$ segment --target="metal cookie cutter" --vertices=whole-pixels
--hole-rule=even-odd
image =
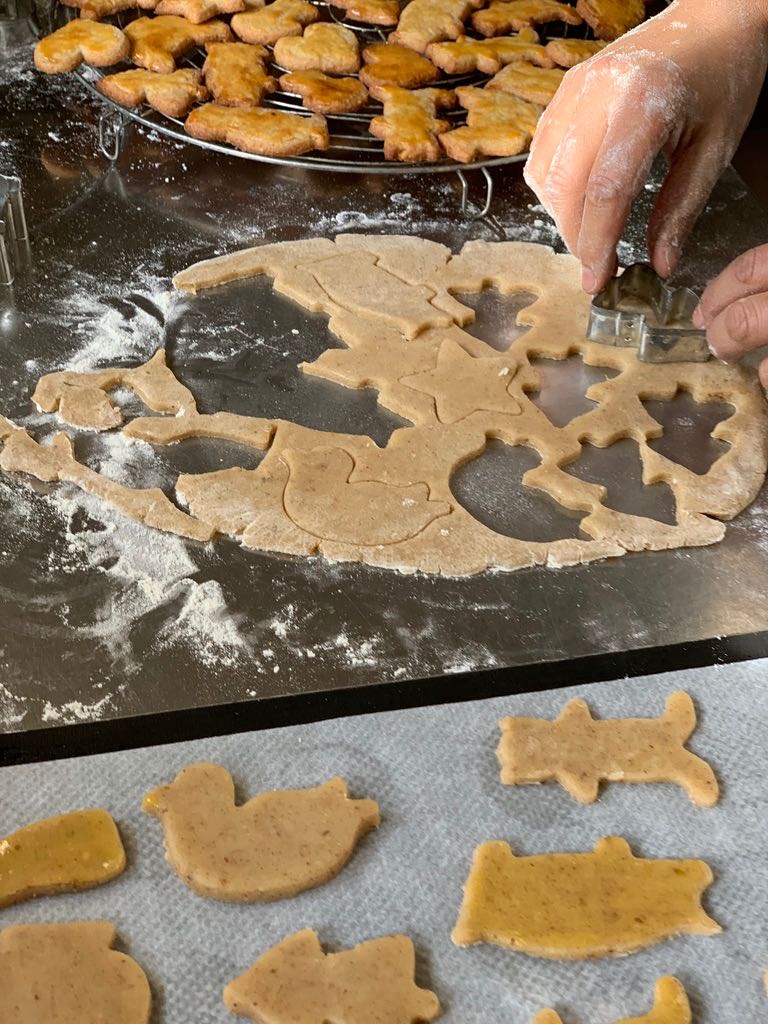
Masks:
[[[704,331],[693,326],[692,315],[699,301],[695,292],[687,288],[671,289],[648,264],[637,263],[627,268],[621,276],[612,279],[604,291],[594,297],[591,307],[587,336],[589,340],[608,345],[637,348],[639,360],[646,362],[704,362],[711,357]]]
[[[20,179],[14,176],[5,176],[0,173],[0,285],[9,285],[13,283],[16,273],[28,265],[30,252],[28,235]]]

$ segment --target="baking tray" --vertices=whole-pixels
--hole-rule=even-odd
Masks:
[[[529,1024],[540,1007],[556,1006],[566,1024],[605,1024],[648,1011],[655,979],[667,973],[677,975],[690,993],[695,1024],[743,1024],[764,1019],[767,1004],[761,976],[768,966],[768,931],[765,926],[768,865],[765,833],[768,709],[765,684],[768,660],[610,682],[589,687],[372,715],[1,770],[2,830],[76,807],[104,805],[115,815],[127,845],[130,867],[117,882],[82,894],[45,898],[0,911],[0,924],[107,918],[116,924],[122,945],[147,969],[157,1007],[153,1024],[222,1024],[233,1019],[221,1003],[221,989],[265,950],[302,927],[315,927],[327,949],[341,950],[374,936],[404,931],[416,942],[419,983],[437,990],[445,1008],[444,1024]],[[716,880],[704,898],[706,908],[725,929],[720,937],[683,937],[626,958],[583,963],[547,962],[484,945],[460,950],[449,941],[474,847],[487,839],[504,838],[521,854],[590,849],[599,836],[622,834],[643,857],[699,857],[711,864]],[[143,792],[170,779],[185,764],[201,758],[221,763],[233,771],[241,800],[261,789],[312,785],[338,774],[347,779],[354,795],[377,798],[382,809],[382,826],[363,841],[347,866],[333,882],[293,899],[268,905],[234,906],[201,899],[186,888],[163,860],[160,824],[138,810]],[[693,694],[701,721],[689,746],[712,763],[722,786],[721,803],[709,810],[695,807],[678,787],[610,785],[595,805],[578,805],[558,786],[502,787],[495,757],[499,717],[508,713],[554,717],[569,697],[586,695],[596,715],[660,715],[666,695],[680,687]]]

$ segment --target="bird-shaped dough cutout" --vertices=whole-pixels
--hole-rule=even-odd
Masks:
[[[224,1002],[232,1012],[263,1024],[328,1024],[417,1024],[434,1021],[441,1013],[440,1001],[432,991],[418,988],[414,982],[415,954],[411,940],[404,936],[388,936],[367,941],[348,951],[331,954],[324,953],[316,932],[306,929],[289,937],[265,953],[244,973],[224,989]]]
[[[700,905],[703,892],[713,881],[712,871],[704,861],[636,858],[627,842],[621,836],[599,839],[592,853],[559,853],[517,858],[505,841],[483,843],[476,850],[452,941],[461,946],[487,942],[545,959],[577,960],[625,955],[682,934],[715,935],[722,930]]]
[[[72,812],[38,821],[19,829],[0,841],[0,908],[37,896],[83,890],[104,884],[120,875],[126,867],[126,856],[115,822],[106,810],[92,809]]]
[[[497,749],[502,783],[512,785],[558,781],[575,800],[592,804],[597,798],[601,781],[636,783],[674,783],[684,788],[695,805],[710,807],[717,802],[719,794],[718,782],[709,764],[685,748],[685,744],[695,729],[697,722],[693,701],[687,693],[678,691],[668,697],[664,714],[658,719],[639,718],[595,720],[583,699],[571,700],[556,720],[509,716],[500,721],[502,736]]]
[[[312,449],[286,449],[281,456],[290,472],[283,499],[285,511],[298,527],[322,539],[370,546],[392,544],[414,537],[437,519],[450,513],[448,503],[430,500],[427,484],[396,486],[375,481],[351,481],[355,462],[349,452],[339,448],[316,448]]]
[[[25,924],[10,926],[0,932],[0,1020],[5,1024],[89,1024],[96,1021],[111,1024],[149,1024],[151,1009],[151,996],[148,981],[141,967],[129,956],[111,948],[115,940],[115,927],[108,921],[85,921],[60,924]]]
[[[337,778],[311,789],[262,792],[241,805],[236,804],[233,778],[225,768],[214,764],[198,763],[185,767],[170,784],[151,791],[144,799],[143,811],[160,819],[164,830],[166,858],[182,880],[198,895],[229,902],[265,902],[283,899],[322,884],[334,877],[347,863],[358,841],[380,823],[379,807],[372,799],[349,800],[346,782]]]
[[[615,1024],[691,1024],[691,1010],[686,990],[679,980],[671,976],[666,976],[659,979],[655,986],[654,1007],[646,1014],[636,1017],[623,1019]],[[553,1009],[539,1011],[532,1024],[564,1024],[559,1016]]]

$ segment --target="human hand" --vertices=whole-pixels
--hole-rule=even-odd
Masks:
[[[525,179],[556,222],[567,246],[583,263],[583,287],[590,292],[600,291],[616,268],[616,247],[626,224],[632,203],[646,180],[654,158],[664,150],[671,164],[650,218],[647,243],[654,268],[665,278],[675,269],[682,246],[722,171],[729,163],[752,114],[765,75],[768,58],[768,2],[764,0],[733,0],[729,3],[678,0],[664,12],[612,44],[589,61],[569,71],[537,129],[525,171]]]
[[[747,353],[768,343],[768,244],[744,252],[706,287],[693,318],[697,327],[706,328],[710,348],[718,358],[729,362],[738,360]],[[760,364],[760,378],[763,386],[768,387],[768,357]]]

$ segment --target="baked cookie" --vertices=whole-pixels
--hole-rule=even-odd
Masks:
[[[349,29],[337,24],[323,22],[308,26],[301,37],[284,37],[276,42],[274,48],[274,59],[278,65],[290,71],[315,70],[337,75],[354,74],[360,69],[360,55],[359,44],[355,33]]]
[[[463,163],[469,163],[481,157],[515,156],[527,149],[543,109],[516,97],[500,91],[490,92],[483,88],[471,87],[460,87],[456,92],[459,102],[468,112],[466,125],[448,132],[440,137],[441,144],[451,158]]]
[[[389,37],[391,42],[403,45],[424,54],[428,46],[432,43],[448,39],[457,39],[464,31],[464,20],[468,17],[472,10],[482,6],[483,0],[410,0],[400,16],[397,30]]]
[[[465,74],[475,71],[490,75],[497,73],[503,66],[523,59],[542,67],[554,67],[554,59],[540,42],[537,34],[533,29],[525,28],[517,35],[478,40],[464,36],[453,42],[432,43],[427,50],[427,56],[440,69],[450,74]]]
[[[552,0],[494,0],[489,6],[475,14],[472,19],[473,27],[484,36],[494,36],[536,25],[559,21],[569,25],[579,25],[583,23],[580,14],[571,5]]]
[[[400,16],[401,8],[398,0],[334,0],[334,6],[344,10],[348,19],[352,21],[382,26],[396,26]]]
[[[264,64],[269,52],[263,47],[240,42],[226,43],[213,42],[207,45],[207,55],[202,69],[205,83],[217,105],[239,107],[259,106],[265,94],[276,90],[277,82],[267,71]]]
[[[280,78],[280,86],[284,91],[301,96],[304,107],[318,114],[338,114],[358,111],[367,104],[369,98],[367,88],[356,78],[333,78],[317,70],[307,70],[284,74]]]
[[[105,17],[109,17],[127,10],[134,10],[138,7],[143,10],[154,10],[158,0],[61,0],[64,5],[79,10],[81,18],[92,20],[100,20]]]
[[[552,62],[560,67],[568,69],[588,60],[606,46],[607,42],[577,39],[554,39],[546,44],[546,53],[551,58]]]
[[[576,9],[583,19],[590,26],[597,37],[609,41],[615,40],[641,23],[645,16],[645,0],[577,0]]]
[[[506,66],[487,83],[488,90],[500,90],[543,107],[547,106],[554,96],[566,72],[559,68],[548,69],[536,67],[526,61]]]
[[[455,94],[449,89],[427,89],[410,91],[394,86],[383,86],[375,94],[383,101],[384,114],[371,119],[369,129],[372,134],[384,141],[385,159],[407,162],[424,162],[439,160],[442,154],[437,137],[450,129],[450,123],[436,117],[438,109],[446,109],[455,106]]]
[[[195,24],[200,24],[220,15],[236,13],[245,10],[244,0],[160,0],[155,10],[158,15],[178,15]]]
[[[249,43],[268,45],[272,45],[285,36],[301,36],[304,27],[318,20],[319,16],[317,8],[304,0],[274,0],[268,6],[255,10],[250,10],[234,15],[231,22],[232,29],[239,38]]]
[[[196,25],[179,16],[164,15],[153,18],[141,17],[129,24],[124,31],[131,44],[131,59],[134,64],[159,73],[169,74],[176,69],[176,59],[195,46],[215,41],[225,42],[232,38],[229,28],[224,22],[215,19],[202,25]]]
[[[127,58],[130,52],[130,43],[125,34],[116,26],[78,19],[69,22],[61,28],[39,41],[34,50],[34,63],[38,70],[47,73],[56,73],[74,70],[84,61],[95,66],[111,66]]]
[[[143,69],[134,69],[103,77],[96,84],[98,90],[122,106],[135,108],[145,104],[172,118],[184,118],[196,102],[202,102],[208,99],[208,90],[201,84],[202,73],[195,69],[180,69],[168,74],[163,74]]]
[[[206,141],[225,142],[246,152],[269,156],[295,156],[315,150],[325,150],[329,144],[328,132],[325,119],[318,115],[305,116],[266,108],[237,109],[209,103],[194,109],[187,118],[185,125],[186,130],[192,137]]]
[[[439,77],[439,72],[431,61],[406,47],[390,43],[374,43],[365,48],[362,55],[364,63],[359,75],[360,79],[369,89],[374,90],[386,86],[396,86],[407,89],[418,88],[435,82]]]

